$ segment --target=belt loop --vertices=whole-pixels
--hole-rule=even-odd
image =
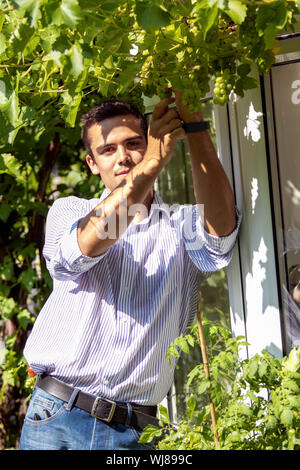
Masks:
[[[129,426],[130,424],[131,419],[132,415],[132,407],[130,403],[127,403],[127,411],[128,411],[125,423],[126,426]]]
[[[71,411],[73,404],[74,406],[74,401],[75,401],[80,390],[76,388],[73,391],[71,396],[67,404],[66,410],[69,411]]]

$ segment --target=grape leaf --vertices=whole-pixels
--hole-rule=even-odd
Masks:
[[[203,8],[205,4],[202,4],[202,8],[201,9],[201,4],[198,13],[198,18],[199,24],[204,34],[204,38],[208,32],[214,24],[218,15],[219,10],[217,6],[215,5],[209,8]]]
[[[82,18],[82,13],[77,0],[62,0],[60,5],[53,14],[53,22],[59,25],[64,23],[74,29],[78,23]]]
[[[196,399],[194,395],[192,393],[189,398],[187,404],[187,409],[186,413],[189,419],[192,419],[192,417],[194,413],[196,406]]]
[[[281,423],[287,427],[289,427],[292,425],[294,416],[292,411],[289,409],[287,408],[283,410],[280,416],[280,419]]]
[[[170,420],[167,408],[160,404],[158,405],[159,411],[159,419],[164,423],[170,423]]]
[[[83,58],[81,49],[79,45],[75,44],[72,49],[71,55],[70,60],[71,58],[71,64],[72,64],[70,72],[72,76],[76,79],[81,74],[84,69]]]
[[[284,28],[288,17],[288,12],[286,4],[283,0],[279,0],[266,4],[261,4],[258,9],[257,13],[256,22],[256,27],[259,34],[263,36],[265,44],[268,49],[272,48],[274,44],[276,36],[278,30]]]
[[[169,25],[170,21],[170,16],[168,12],[157,5],[153,4],[147,4],[141,1],[137,1],[135,11],[136,11],[137,21],[141,28],[146,30],[152,27],[158,28],[163,27]]]
[[[14,315],[17,305],[13,298],[9,298],[7,299],[1,296],[0,297],[0,308],[1,318],[4,320],[11,318]]]
[[[150,442],[156,437],[161,435],[162,430],[159,428],[153,425],[148,425],[143,431],[142,435],[140,437],[139,442],[141,443],[145,443]]]
[[[207,4],[211,7],[216,7],[221,10],[225,12],[235,23],[240,24],[244,21],[247,11],[247,5],[239,0],[202,0],[201,6],[207,8]]]
[[[175,345],[179,347],[181,350],[187,354],[189,354],[190,350],[189,351],[189,346],[187,341],[184,337],[180,336],[175,339]]]
[[[24,177],[21,173],[21,165],[20,163],[13,155],[9,154],[1,154],[0,157],[0,174],[2,173],[6,173],[10,175],[16,177],[17,181],[24,182]]]
[[[27,328],[29,323],[31,323],[32,319],[30,313],[27,309],[24,309],[17,315],[18,321],[22,329],[26,330]]]
[[[229,0],[228,3],[228,10],[226,7],[225,11],[226,13],[235,23],[240,24],[244,21],[245,17],[246,17],[247,7],[245,4],[238,0]]]
[[[284,369],[285,369],[292,372],[297,372],[300,367],[300,346],[298,349],[294,348],[290,351],[288,358],[285,363],[284,365]]]
[[[37,26],[38,19],[42,18],[41,17],[40,7],[41,3],[42,0],[16,0],[15,2],[21,10],[24,10],[29,13],[29,15],[31,19],[30,26],[35,27]]]
[[[74,127],[79,107],[81,102],[82,96],[80,93],[78,93],[72,96],[68,93],[65,93],[63,98],[65,105],[61,108],[60,112],[66,123],[72,127]]]
[[[24,271],[23,271],[19,277],[19,281],[23,284],[27,291],[29,292],[33,289],[36,278],[36,274],[35,270],[31,267]]]

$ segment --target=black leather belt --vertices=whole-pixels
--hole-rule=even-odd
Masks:
[[[146,406],[134,404],[131,404],[132,410],[130,421],[127,424],[128,410],[127,405],[121,405],[111,400],[95,396],[79,391],[74,401],[74,406],[79,408],[88,412],[94,417],[108,423],[112,422],[113,423],[126,424],[140,430],[142,430],[149,424],[159,427],[158,420],[156,417],[157,407],[155,406]],[[75,389],[72,387],[50,376],[43,375],[38,377],[37,386],[41,389],[66,402],[68,402],[72,395]]]

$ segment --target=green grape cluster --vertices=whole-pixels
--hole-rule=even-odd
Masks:
[[[229,96],[233,88],[234,82],[234,78],[232,75],[231,71],[227,69],[225,69],[225,70],[221,72],[215,77],[214,96],[214,103],[223,105],[224,104],[229,102]]]
[[[189,108],[191,112],[197,112],[199,108],[200,102],[203,97],[202,92],[197,85],[197,83],[191,83],[190,88],[186,87],[183,92],[183,103],[189,105]]]

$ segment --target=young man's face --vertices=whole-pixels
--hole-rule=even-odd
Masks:
[[[93,174],[99,174],[109,192],[113,191],[120,183],[131,169],[143,159],[147,147],[146,138],[141,128],[140,121],[134,116],[129,114],[125,116],[118,116],[101,121],[101,123],[92,125],[88,131],[90,146],[94,159],[89,155],[85,158]]]

